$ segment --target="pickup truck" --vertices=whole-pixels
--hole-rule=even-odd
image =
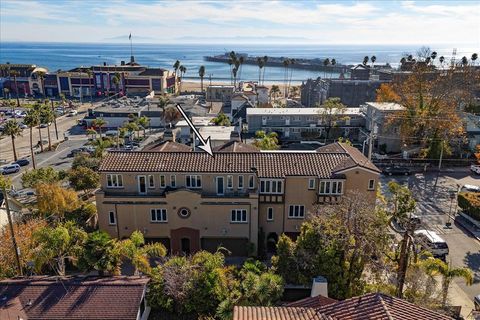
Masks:
[[[478,174],[480,174],[480,165],[471,165],[470,170],[475,173]]]

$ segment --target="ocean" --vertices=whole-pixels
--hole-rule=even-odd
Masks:
[[[335,58],[339,63],[348,64],[360,63],[364,56],[376,55],[377,59],[376,64],[389,63],[393,66],[397,66],[402,56],[409,53],[415,54],[419,47],[415,45],[270,45],[227,45],[187,44],[183,45],[173,44],[137,44],[133,43],[133,54],[137,62],[143,65],[173,69],[174,62],[179,59],[186,68],[185,79],[192,81],[199,81],[198,70],[202,64],[206,69],[206,80],[211,76],[212,81],[230,81],[230,68],[228,64],[204,61],[203,56],[222,54],[233,50],[240,53],[246,53],[252,56],[268,56],[298,58]],[[128,61],[130,56],[130,44],[70,43],[39,43],[17,42],[0,42],[0,63],[26,63],[46,67],[51,71],[66,70],[81,66],[99,65],[104,63],[120,66],[121,60]],[[323,72],[294,69],[292,75],[292,83],[298,84],[309,78],[323,77]],[[284,68],[267,67],[265,71],[265,83],[283,82]],[[241,80],[258,80],[258,66],[242,65]],[[430,48],[448,59],[452,54],[452,47],[444,46]],[[457,48],[457,57],[465,56],[470,57],[474,50],[466,48]],[[334,73],[328,77],[336,77],[339,75]]]

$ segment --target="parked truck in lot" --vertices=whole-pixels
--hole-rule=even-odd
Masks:
[[[470,168],[471,171],[475,173],[480,175],[480,165],[471,165]]]

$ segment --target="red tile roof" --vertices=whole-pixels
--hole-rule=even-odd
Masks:
[[[312,308],[316,308],[327,305],[332,304],[337,302],[337,300],[327,297],[320,295],[319,296],[313,297],[308,297],[297,301],[291,302],[284,304],[284,306],[289,307],[299,307]]]
[[[329,316],[335,319],[350,320],[411,320],[415,319],[430,320],[451,320],[452,318],[431,310],[419,306],[408,302],[404,300],[379,293],[372,293],[348,299],[332,304],[317,308],[318,312]]]
[[[156,152],[191,152],[192,148],[184,144],[179,143],[171,141],[161,141],[161,142],[147,146],[143,149],[143,151]]]
[[[317,308],[302,307],[302,308],[288,306],[282,307],[235,307],[233,320],[305,320],[309,319],[350,320],[452,320],[452,318],[437,312],[424,308],[401,299],[378,293],[371,293],[361,296],[348,299],[334,303],[327,304]]]
[[[280,307],[265,307],[243,306],[235,306],[234,309],[233,320],[335,320],[330,317],[316,312],[313,308]]]
[[[247,144],[237,141],[230,141],[220,146],[214,147],[213,150],[215,152],[259,152],[259,149],[252,145]]]
[[[99,319],[110,320],[135,320],[148,282],[148,278],[134,277],[90,277],[86,278],[70,277],[61,278],[57,277],[33,277],[27,278],[11,279],[0,281],[0,320],[18,320],[19,318],[41,320],[62,320],[75,319],[94,320]]]
[[[331,178],[337,171],[356,166],[358,164],[379,172],[374,165],[363,162],[359,163],[348,151],[343,148],[337,152],[218,152],[212,157],[203,152],[111,152],[105,156],[100,167],[100,171],[105,172],[180,172],[213,173],[251,173],[253,168],[257,168],[259,177],[266,178],[282,178],[288,176],[314,176],[322,178]]]

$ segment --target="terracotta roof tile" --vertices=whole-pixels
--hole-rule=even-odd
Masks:
[[[179,143],[171,141],[162,141],[158,143],[157,143],[147,146],[143,149],[143,151],[156,152],[191,152],[192,148],[184,144]]]
[[[334,320],[330,317],[317,312],[312,308],[281,307],[263,307],[241,306],[235,306],[234,311],[233,320]]]
[[[237,141],[230,141],[220,146],[218,146],[214,148],[213,149],[214,152],[259,152],[259,149],[252,145],[247,144]]]
[[[351,320],[410,320],[414,319],[431,320],[451,320],[452,318],[436,312],[408,302],[404,300],[379,293],[372,293],[348,299],[332,304],[326,305],[316,309],[320,313],[330,316],[334,319]]]
[[[20,317],[25,319],[46,320],[82,319],[87,320],[99,319],[110,320],[123,320],[136,319],[145,288],[148,282],[148,278],[132,277],[81,278],[69,277],[62,278],[54,277],[33,277],[29,278],[13,279],[0,281],[0,320],[16,320]]]
[[[337,300],[327,297],[320,295],[319,296],[313,297],[308,297],[297,301],[291,302],[284,304],[284,306],[289,307],[302,307],[315,308],[331,304],[337,302]]]

